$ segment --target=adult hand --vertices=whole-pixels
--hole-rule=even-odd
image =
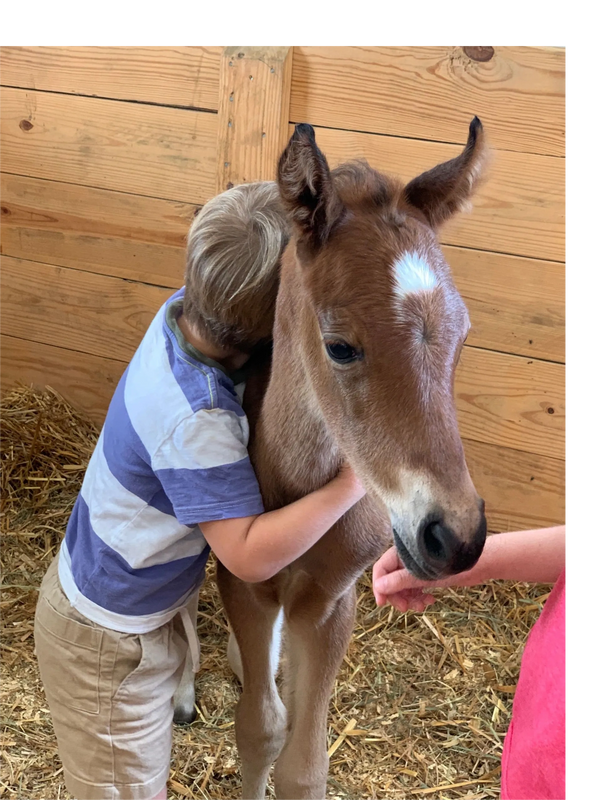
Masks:
[[[396,548],[392,547],[376,562],[373,568],[373,589],[377,605],[382,607],[388,603],[401,612],[410,610],[421,612],[429,605],[435,601],[434,596],[422,590],[433,585],[429,582],[420,580],[414,577],[404,566],[398,555]]]

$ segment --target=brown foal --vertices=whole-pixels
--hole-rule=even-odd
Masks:
[[[314,547],[268,582],[247,585],[218,564],[218,585],[233,632],[229,647],[230,662],[244,684],[236,712],[236,736],[242,764],[243,798],[263,798],[272,763],[277,798],[325,798],[327,775],[327,710],[335,679],[354,626],[356,581],[393,540],[405,565],[417,576],[430,579],[472,568],[481,553],[487,531],[482,502],[470,479],[458,430],[453,395],[454,371],[469,328],[469,317],[435,237],[437,228],[470,200],[486,159],[482,125],[476,117],[471,123],[467,145],[459,156],[426,172],[405,185],[361,163],[346,164],[331,172],[309,125],[298,125],[278,164],[278,185],[294,231],[283,257],[273,336],[272,362],[247,383],[245,404],[253,433],[249,450],[267,510],[283,506],[322,486],[348,461],[362,480],[368,492]],[[285,704],[280,700],[275,681],[282,621],[286,648]]]

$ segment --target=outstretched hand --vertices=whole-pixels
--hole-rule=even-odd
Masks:
[[[430,588],[432,583],[415,578],[404,566],[398,555],[396,548],[392,547],[376,562],[373,568],[373,589],[377,605],[382,607],[388,603],[401,612],[410,610],[421,612],[429,605],[436,601],[434,597],[423,590],[423,588]]]
[[[373,570],[373,589],[377,605],[382,606],[387,603],[404,613],[409,609],[420,612],[434,601],[434,597],[426,591],[441,587],[474,586],[490,580],[505,580],[529,582],[552,583],[556,581],[565,567],[565,525],[548,528],[507,532],[488,536],[479,561],[469,570],[431,582],[417,579],[405,568],[393,546],[375,564]]]

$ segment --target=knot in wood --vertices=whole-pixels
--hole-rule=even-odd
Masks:
[[[491,60],[495,52],[493,47],[462,47],[463,51],[466,56],[472,60],[480,62],[486,62]]]

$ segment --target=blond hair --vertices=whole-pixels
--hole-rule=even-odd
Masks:
[[[195,218],[188,233],[184,304],[183,311],[189,323],[220,347],[246,349],[271,336],[279,275],[280,258],[289,238],[288,223],[275,182],[259,182],[237,186],[212,198]]]

